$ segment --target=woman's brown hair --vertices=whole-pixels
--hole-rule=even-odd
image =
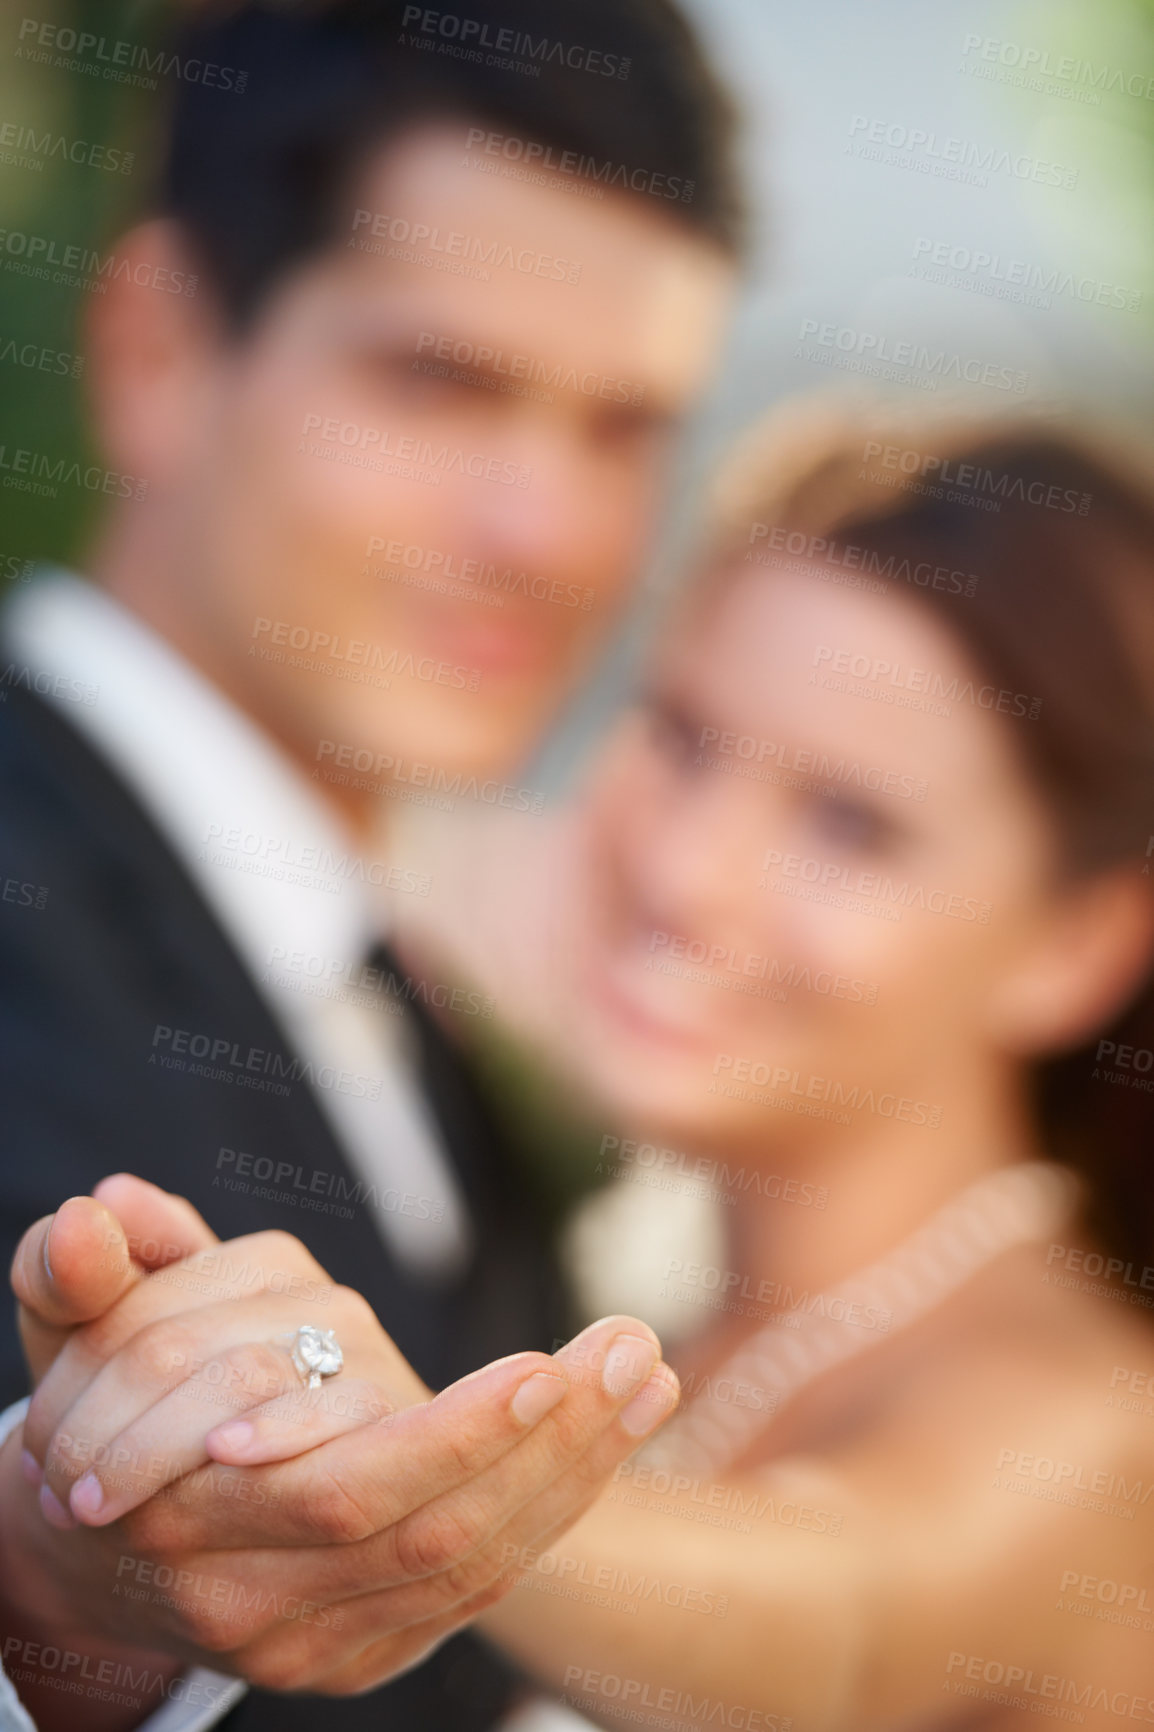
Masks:
[[[1130,440],[1105,438],[1050,420],[952,421],[858,411],[822,400],[776,412],[749,439],[715,494],[713,570],[733,570],[734,559],[769,562],[799,558],[823,581],[911,594],[943,615],[994,688],[1022,696],[1007,724],[1054,817],[1064,871],[1074,878],[1129,866],[1139,874],[1154,860],[1154,469]],[[1037,1065],[1033,1084],[1043,1144],[1048,1153],[1078,1169],[1087,1180],[1089,1225],[1136,1272],[1154,1263],[1154,966],[1125,1009],[1088,1044]],[[1125,1070],[1109,1060],[1131,1048]]]

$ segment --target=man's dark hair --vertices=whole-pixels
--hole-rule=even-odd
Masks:
[[[243,329],[282,274],[335,239],[351,214],[341,205],[366,154],[423,121],[460,121],[463,155],[468,125],[481,125],[511,140],[510,155],[486,158],[497,169],[532,174],[545,146],[578,192],[630,193],[734,254],[740,245],[740,205],[732,163],[733,123],[729,104],[672,0],[440,0],[441,10],[382,0],[242,0],[241,4],[211,6],[183,26],[173,46],[187,72],[178,78],[158,205],[184,226],[235,330]]]

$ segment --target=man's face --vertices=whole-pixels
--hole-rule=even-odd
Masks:
[[[239,343],[214,345],[198,391],[182,583],[215,676],[304,760],[331,766],[344,746],[376,781],[388,781],[393,758],[485,773],[515,765],[566,693],[638,569],[672,430],[706,376],[729,290],[730,266],[655,199],[591,193],[590,183],[537,185],[463,163],[466,126],[410,133],[372,159],[349,201],[341,241],[285,278]]]

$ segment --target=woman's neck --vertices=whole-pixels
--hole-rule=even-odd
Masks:
[[[801,1143],[762,1145],[754,1157],[761,1172],[799,1181],[789,1201],[781,1192],[773,1198],[750,1186],[736,1210],[730,1227],[732,1266],[750,1276],[823,1292],[889,1252],[946,1203],[985,1174],[1014,1162],[1037,1158],[1041,1152],[1018,1086],[1007,1080],[953,1091],[937,1128],[879,1120]],[[813,1198],[825,1190],[824,1208],[796,1196]],[[747,1168],[752,1162],[748,1146],[740,1154]]]

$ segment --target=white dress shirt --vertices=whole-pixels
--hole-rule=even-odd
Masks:
[[[382,924],[355,850],[326,804],[267,737],[154,633],[95,587],[61,571],[46,576],[12,598],[4,617],[6,647],[23,680],[42,693],[115,769],[165,836],[240,956],[309,1078],[338,1143],[378,1204],[371,1212],[391,1253],[418,1279],[436,1283],[457,1268],[468,1251],[470,1228],[461,1192],[408,1070],[403,1019],[386,1015],[370,994],[322,996],[300,990],[313,976],[290,966],[293,958],[320,958],[323,978],[332,981],[360,967]],[[168,1700],[144,1722],[140,1732],[206,1732],[245,1691],[236,1680],[200,1670],[184,1675],[190,1701]],[[32,1724],[9,1681],[0,1671],[0,1732],[31,1732]],[[344,1073],[369,1079],[364,1094],[324,1085]],[[0,1416],[0,1442],[23,1417],[23,1401]],[[207,1681],[216,1700],[208,1707],[195,1706]]]
[[[390,881],[386,863],[361,860],[333,811],[271,740],[155,633],[98,589],[65,572],[52,572],[15,595],[4,612],[5,640],[14,663],[128,784],[199,889],[315,1085],[315,1097],[345,1155],[378,1204],[372,1214],[390,1251],[415,1279],[440,1282],[462,1265],[472,1236],[463,1198],[423,1101],[411,1080],[403,1018],[383,1014],[383,1004],[340,985],[361,967],[374,940],[383,936],[380,903],[365,886]],[[208,1732],[246,1692],[244,1683],[199,1667],[182,1676],[184,1700],[168,1699],[143,1722],[138,1732]],[[527,1703],[507,1721],[506,1732],[588,1732],[590,1722],[540,1698]],[[0,1669],[0,1732],[36,1732],[10,1681]],[[0,1416],[0,1443],[23,1417],[23,1401]],[[330,1084],[342,1074],[368,1080],[362,1093]],[[401,885],[420,884],[420,870],[393,873]],[[329,994],[305,989],[336,982]]]

